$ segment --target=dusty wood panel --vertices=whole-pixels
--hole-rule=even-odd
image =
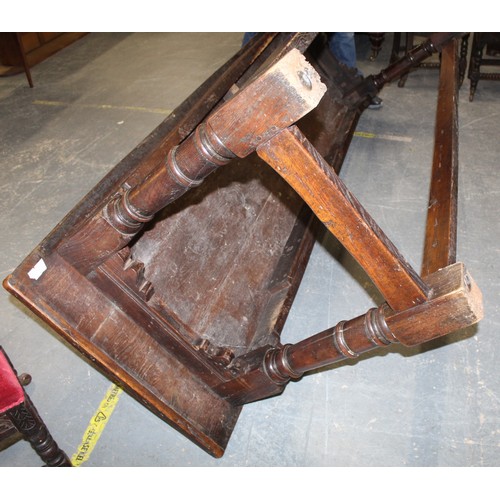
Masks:
[[[132,256],[145,264],[145,277],[155,285],[155,291],[148,305],[161,313],[172,315],[202,338],[206,338],[232,348],[238,354],[251,345],[263,304],[267,302],[271,277],[296,222],[303,201],[278,177],[271,172],[265,164],[253,156],[214,174],[211,180],[167,207],[144,234],[132,247]]]

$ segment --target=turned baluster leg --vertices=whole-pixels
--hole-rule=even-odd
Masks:
[[[367,78],[372,80],[374,85],[378,89],[382,88],[387,83],[393,81],[399,78],[421,62],[435,53],[441,51],[444,46],[451,40],[460,35],[460,33],[435,33],[429,37],[426,41],[408,51],[403,58],[393,61],[391,59],[391,64],[378,74]]]
[[[320,82],[319,76],[297,49],[292,49],[276,63],[250,82],[223,105],[209,116],[188,138],[169,152],[165,160],[143,180],[133,187],[126,187],[105,205],[103,209],[58,248],[58,253],[83,274],[88,274],[111,255],[124,247],[157,212],[191,188],[200,184],[207,175],[237,156],[243,158],[255,151],[256,147],[295,122],[315,107],[326,91],[326,87]]]
[[[285,377],[287,369],[289,378],[295,378],[308,371],[332,364],[347,358],[356,358],[363,353],[381,347],[386,347],[396,342],[408,346],[418,345],[478,322],[483,317],[482,298],[481,292],[461,262],[430,275],[426,281],[432,291],[433,298],[425,303],[401,312],[394,312],[385,303],[378,308],[369,310],[366,314],[349,321],[343,321],[334,327],[296,344],[275,350],[273,369]]]
[[[334,364],[346,359],[355,359],[365,352],[399,343],[408,346],[415,346],[469,326],[481,320],[483,316],[482,297],[480,290],[462,264],[458,263],[425,277],[426,284],[430,291],[431,298],[426,302],[399,312],[393,310],[385,303],[354,319],[339,322],[336,326],[323,331],[295,344],[268,348],[265,352],[255,353],[236,361],[242,373],[239,377],[218,387],[218,392],[235,404],[243,404],[274,395],[279,394],[290,380],[297,380],[306,372]]]

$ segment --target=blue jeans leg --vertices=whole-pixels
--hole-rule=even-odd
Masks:
[[[356,52],[354,33],[339,33],[330,33],[328,43],[330,49],[336,58],[342,63],[352,68],[356,68],[357,65]]]
[[[257,36],[257,32],[245,32],[242,42],[242,46],[246,45],[256,34]]]

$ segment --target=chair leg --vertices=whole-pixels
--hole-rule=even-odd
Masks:
[[[399,32],[395,32],[393,36],[393,42],[389,64],[393,64],[395,62],[400,58],[401,46],[401,34],[403,34]]]
[[[24,47],[20,33],[16,33],[19,48],[25,74],[29,84],[30,88],[33,88],[34,86],[30,69],[26,56],[25,52]]]
[[[370,61],[374,61],[377,57],[381,50],[381,48],[385,38],[385,33],[369,33],[369,37],[371,45],[371,50],[372,50],[371,54],[369,58]]]
[[[404,53],[406,54],[413,48],[414,42],[414,37],[413,33],[405,33],[405,42]],[[398,87],[402,88],[404,87],[408,77],[409,73],[410,72],[405,72],[407,73],[403,74],[398,82]]]
[[[22,374],[18,377],[16,371],[2,347],[0,345],[0,411],[6,432],[10,433],[7,423],[12,424],[11,429],[15,429],[22,438],[26,439],[45,464],[49,466],[72,466],[70,460],[58,446],[23,387],[31,382],[31,376],[27,374]]]
[[[459,81],[458,83],[460,88],[464,80],[467,67],[467,63],[468,43],[470,34],[466,34],[461,40],[460,48],[459,67]]]
[[[47,427],[39,415],[34,405],[26,393],[24,402],[5,412],[7,416],[16,428],[31,445],[32,447],[46,465],[52,467],[71,466],[70,460],[64,452],[59,447],[51,435]]]
[[[474,98],[475,93],[479,80],[479,75],[484,44],[482,41],[480,36],[474,32],[471,53],[471,59],[469,68],[469,72],[468,76],[470,80],[470,84],[469,101],[472,102]]]

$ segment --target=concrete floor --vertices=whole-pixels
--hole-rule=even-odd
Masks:
[[[500,381],[497,357],[500,344],[499,273],[500,230],[498,210],[500,187],[500,83],[480,81],[474,102],[468,102],[468,79],[460,94],[460,158],[458,258],[465,263],[483,291],[486,317],[478,326],[450,335],[446,340],[417,349],[395,348],[310,375],[298,383],[290,384],[282,396],[245,406],[223,458],[213,459],[126,394],[121,392],[115,410],[83,467],[137,466],[500,466]],[[4,215],[0,223],[0,275],[4,278],[108,171],[164,119],[166,115],[239,48],[242,33],[204,33],[120,34],[92,33],[33,69],[34,89],[29,88],[23,75],[0,79],[0,208]],[[437,82],[437,71],[423,70],[411,74],[404,89],[392,84],[382,90],[383,109],[364,113],[357,131],[371,133],[355,136],[341,175],[343,179],[415,268],[420,269],[431,161]],[[5,292],[0,294],[1,343],[19,372],[28,372],[34,377],[27,390],[59,445],[71,456],[77,454],[90,422],[112,384]],[[334,258],[332,237],[317,242],[282,337],[290,343],[364,312],[380,300],[367,278],[349,257]],[[38,466],[42,463],[26,442],[20,442],[0,453],[0,466]],[[376,62],[368,62],[368,42],[361,36],[358,41],[359,65],[366,75],[387,66],[391,40],[389,35]]]

